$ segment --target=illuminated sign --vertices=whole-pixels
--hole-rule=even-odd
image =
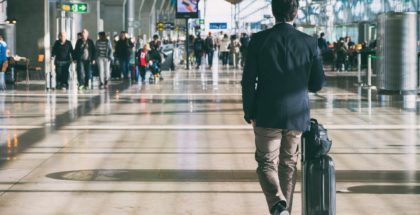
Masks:
[[[63,11],[77,13],[88,13],[89,11],[89,7],[88,3],[62,3],[59,5],[59,9],[61,9]]]

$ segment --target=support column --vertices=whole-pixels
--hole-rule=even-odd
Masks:
[[[123,6],[120,1],[119,3],[117,0],[114,4],[114,2],[108,2],[102,4],[101,7],[101,16],[103,20],[104,26],[104,31],[109,32],[113,34],[118,33],[122,30],[124,29],[122,16]]]
[[[125,10],[126,8],[126,28],[130,37],[134,36],[134,18],[135,8],[135,4],[134,0],[127,0],[126,6]]]
[[[100,0],[85,0],[85,2],[89,3],[89,13],[84,14],[82,15],[83,23],[82,29],[83,27],[89,31],[90,38],[95,41],[97,39],[97,35],[99,31],[103,31],[103,26],[101,26],[100,13]]]
[[[139,20],[141,20],[141,25],[140,29],[142,35],[143,34],[150,38],[155,31],[155,24],[156,24],[154,11],[157,0],[142,0],[144,1],[142,5],[142,7],[139,13]]]
[[[0,3],[0,23],[4,23],[4,22],[7,18],[6,14],[7,14],[6,10],[7,6],[7,1],[5,2]]]

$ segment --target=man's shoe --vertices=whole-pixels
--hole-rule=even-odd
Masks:
[[[289,215],[289,211],[286,208],[286,202],[282,201],[280,202],[278,202],[271,210],[271,214],[274,215]]]

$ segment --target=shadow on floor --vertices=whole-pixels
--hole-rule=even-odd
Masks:
[[[95,169],[93,170],[80,170],[52,173],[47,175],[46,177],[59,180],[79,181],[126,182],[257,182],[257,176],[254,170],[170,170],[130,169]],[[336,170],[336,178],[337,182],[355,182],[378,183],[416,183],[420,182],[420,171],[378,171],[356,170]],[[300,174],[298,174],[298,180],[300,180]]]

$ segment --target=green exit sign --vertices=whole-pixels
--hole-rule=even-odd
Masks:
[[[60,9],[67,12],[82,13],[88,13],[89,11],[89,7],[88,3],[62,3],[60,7]]]

